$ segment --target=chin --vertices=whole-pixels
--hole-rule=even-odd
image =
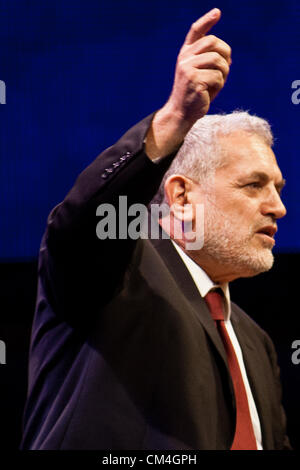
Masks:
[[[247,266],[244,272],[242,277],[251,277],[270,270],[272,267],[274,263],[274,257],[271,251],[269,250],[268,249],[266,253],[265,253],[248,258],[248,261]]]

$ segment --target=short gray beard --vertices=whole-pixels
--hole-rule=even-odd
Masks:
[[[240,272],[242,277],[252,276],[270,270],[274,262],[274,257],[270,248],[266,246],[265,248],[257,249],[253,248],[249,250],[247,243],[253,236],[253,230],[249,229],[249,233],[244,240],[238,237],[239,231],[238,221],[227,220],[214,203],[213,198],[207,195],[205,207],[205,222],[204,243],[203,250],[208,256],[216,260],[221,264],[233,268],[236,272]]]

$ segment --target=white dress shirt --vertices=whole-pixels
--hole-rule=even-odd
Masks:
[[[260,423],[256,407],[247,376],[243,359],[242,352],[230,320],[231,312],[230,299],[230,295],[228,283],[221,284],[221,285],[213,283],[213,282],[202,268],[191,259],[176,243],[171,240],[175,248],[185,264],[195,283],[202,297],[205,297],[207,293],[217,287],[221,288],[224,294],[225,302],[225,308],[224,323],[237,357],[240,368],[246,391],[254,433],[258,450],[262,450],[262,443]]]

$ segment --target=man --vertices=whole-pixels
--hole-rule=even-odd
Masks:
[[[211,101],[222,88],[229,72],[231,51],[226,43],[205,33],[220,19],[220,10],[214,9],[192,25],[178,57],[172,93],[166,105],[130,130],[112,147],[103,152],[80,176],[65,200],[51,212],[40,252],[38,299],[32,334],[28,394],[22,448],[41,449],[281,449],[290,447],[285,432],[285,420],[280,401],[280,386],[274,348],[268,336],[243,312],[229,300],[228,282],[238,277],[254,275],[271,267],[276,221],[286,213],[279,194],[284,182],[272,151],[270,133],[265,122],[246,114],[226,117],[205,117]],[[164,200],[170,205],[170,212],[161,218],[161,226],[173,239],[146,240],[123,235],[123,216],[118,197],[126,195],[128,208],[137,203],[148,206],[158,189],[166,172]],[[120,236],[102,237],[97,224],[101,210],[115,206]],[[187,150],[196,133],[198,140],[216,145],[210,166],[197,151],[193,158]],[[231,347],[224,339],[224,319],[214,318],[216,298],[220,300],[217,313],[225,316]],[[189,236],[202,230],[204,223],[204,246],[196,247]],[[203,206],[205,218],[198,217],[197,208]],[[225,294],[214,292],[217,287]]]

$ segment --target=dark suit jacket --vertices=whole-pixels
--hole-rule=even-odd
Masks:
[[[21,447],[27,449],[229,449],[233,439],[235,423],[235,401],[224,349],[208,310],[184,264],[169,240],[99,240],[96,235],[96,209],[100,203],[118,203],[119,194],[128,195],[128,205],[137,202],[148,205],[174,155],[169,156],[159,164],[153,164],[144,153],[143,141],[151,120],[150,116],[133,128],[115,145],[104,152],[81,174],[65,200],[51,212],[40,252],[38,297],[31,342],[28,397],[24,417],[24,435]],[[232,303],[232,322],[242,349],[247,372],[261,422],[264,449],[282,449],[289,446],[285,431],[285,417],[282,409],[279,375],[274,348],[267,334],[237,306]]]

